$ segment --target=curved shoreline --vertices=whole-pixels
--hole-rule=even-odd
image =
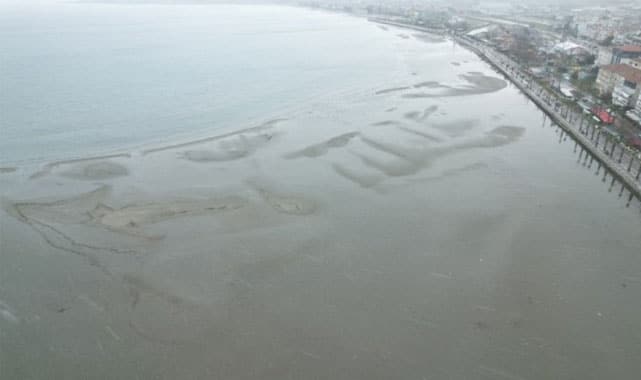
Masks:
[[[29,167],[39,168],[29,175],[29,179],[35,179],[48,174],[54,169],[60,166],[116,158],[131,158],[139,154],[143,156],[155,153],[214,141],[237,135],[244,133],[258,131],[275,125],[288,119],[284,117],[276,117],[272,118],[266,117],[264,122],[253,121],[247,124],[254,124],[254,126],[236,129],[231,128],[222,128],[220,133],[213,134],[208,134],[204,137],[200,137],[192,136],[191,138],[183,140],[168,138],[161,142],[153,142],[143,143],[137,146],[126,148],[116,148],[103,154],[93,155],[89,154],[66,158],[37,159],[22,161],[8,161],[0,164],[0,174],[8,174],[13,173],[22,168]]]

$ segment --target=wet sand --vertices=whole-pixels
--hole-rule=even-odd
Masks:
[[[0,378],[14,378],[367,379],[416,378],[457,379],[632,378],[640,372],[641,292],[641,221],[638,202],[628,208],[594,173],[576,162],[571,141],[561,139],[539,110],[471,53],[461,50],[428,58],[407,56],[404,77],[375,84],[378,94],[369,89],[314,103],[313,112],[302,112],[202,138],[124,154],[26,167],[2,175],[0,282]],[[419,41],[423,49],[452,50],[449,43]],[[426,96],[411,96],[418,87]]]

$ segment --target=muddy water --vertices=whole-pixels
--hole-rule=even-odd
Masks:
[[[447,41],[411,35],[393,28],[380,29],[363,21],[363,28],[381,33],[403,70],[370,85],[367,90],[346,92],[231,132],[101,159],[47,163],[0,174],[2,189],[0,277],[0,378],[13,378],[391,379],[455,379],[634,378],[641,370],[638,358],[641,354],[641,207],[615,186],[584,159],[536,107],[474,55]]]

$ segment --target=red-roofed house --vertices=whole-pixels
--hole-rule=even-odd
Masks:
[[[626,59],[626,62],[623,62],[635,68],[640,69],[641,69],[641,58],[636,58],[634,59]]]
[[[623,61],[630,59],[639,58],[641,57],[641,46],[635,45],[626,45],[622,46],[616,47],[612,50],[611,64],[617,64],[624,63]]]
[[[641,70],[625,64],[614,64],[601,67],[596,80],[596,86],[601,96],[605,95],[612,94],[612,103],[618,106],[624,107],[633,106],[638,99],[641,91]]]

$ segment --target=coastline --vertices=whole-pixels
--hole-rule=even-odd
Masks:
[[[573,140],[597,159],[600,164],[605,166],[613,176],[613,185],[616,178],[621,183],[630,191],[630,200],[634,196],[641,202],[641,159],[638,153],[635,155],[629,152],[627,156],[629,164],[627,170],[621,164],[621,159],[616,162],[612,156],[616,148],[614,144],[609,153],[598,149],[598,138],[595,146],[593,139],[587,137],[589,126],[584,131],[576,127],[562,115],[552,108],[537,96],[509,71],[495,60],[490,57],[477,46],[461,37],[446,35],[460,46],[469,50],[488,63],[518,88],[531,101],[543,112],[550,116],[554,122],[571,136]],[[370,17],[367,21],[383,24],[391,25],[402,28],[443,36],[447,34],[440,34],[435,30],[374,17]],[[621,146],[620,151],[622,158],[626,150]],[[631,173],[630,169],[637,169],[637,174]],[[530,83],[535,79],[529,78]],[[487,50],[492,48],[483,47]],[[602,135],[599,130],[598,136]],[[512,67],[517,67],[514,63]]]
[[[628,171],[621,164],[621,159],[617,163],[612,156],[616,148],[613,144],[609,155],[603,151],[598,149],[598,139],[596,145],[588,136],[591,127],[587,126],[584,131],[572,124],[570,120],[554,110],[528,88],[511,73],[509,72],[497,62],[470,44],[459,38],[458,42],[467,46],[478,54],[482,58],[486,59],[491,65],[497,69],[516,86],[532,101],[544,112],[547,114],[577,142],[610,171],[613,176],[628,187],[630,194],[634,194],[641,201],[641,180],[639,175],[630,174],[630,168],[638,168],[636,173],[641,173],[641,160],[638,153],[635,155],[630,152]],[[624,148],[620,147],[621,157],[625,152]],[[597,133],[600,137],[601,132]],[[534,79],[530,78],[530,82]],[[633,165],[636,161],[637,165]],[[607,146],[607,140],[605,144]]]
[[[481,375],[541,379],[562,373],[575,378],[620,377],[639,372],[637,337],[628,330],[640,326],[641,305],[635,300],[641,285],[639,248],[641,224],[636,203],[630,208],[576,161],[571,145],[540,110],[469,49],[451,43],[429,42],[410,32],[401,37],[394,27],[385,32],[368,25],[366,31],[378,34],[397,70],[389,77],[375,77],[363,87],[333,93],[277,115],[198,137],[101,156],[48,162],[32,180],[22,172],[1,176],[0,213],[0,325],[2,329],[2,374],[10,378],[65,378],[81,375],[95,378],[240,379],[280,380],[287,378],[393,379],[443,375],[452,378],[475,378]],[[607,365],[593,365],[607,351]]]

